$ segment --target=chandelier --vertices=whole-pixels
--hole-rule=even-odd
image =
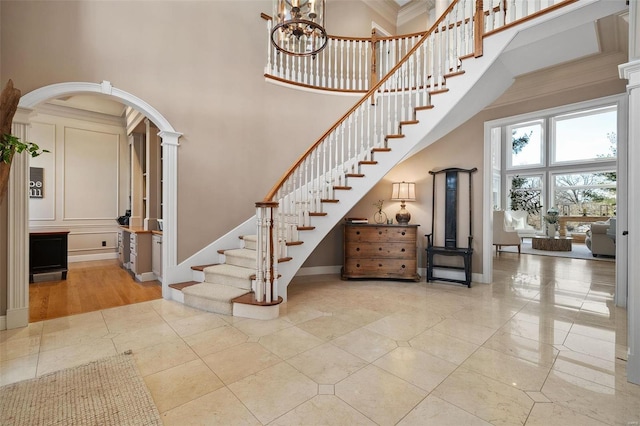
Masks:
[[[271,32],[271,41],[277,50],[296,56],[314,56],[326,46],[327,36],[324,26],[325,0],[274,0],[274,9],[275,25]]]

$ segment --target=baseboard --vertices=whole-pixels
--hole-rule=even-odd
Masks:
[[[7,309],[6,318],[6,323],[5,325],[6,329],[12,329],[17,328],[24,327],[28,326],[29,322],[29,307],[22,307],[24,308]]]
[[[309,276],[316,275],[335,274],[339,274],[343,265],[335,265],[333,266],[328,266],[306,267],[300,268],[296,274],[296,276]]]
[[[88,261],[102,260],[117,259],[119,254],[114,252],[115,253],[103,253],[99,254],[81,255],[68,256],[68,262],[70,263]]]
[[[6,316],[0,316],[0,330],[6,330]]]

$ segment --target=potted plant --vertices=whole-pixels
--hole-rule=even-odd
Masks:
[[[7,84],[0,95],[0,200],[1,204],[7,191],[11,164],[14,154],[19,153],[26,152],[33,157],[36,157],[44,152],[50,151],[40,149],[38,145],[34,143],[22,141],[17,137],[11,134],[11,126],[21,94],[19,90],[14,88],[12,80],[8,80]]]
[[[556,208],[552,208],[548,209],[546,214],[544,215],[544,219],[546,223],[546,230],[547,236],[551,238],[555,237],[555,236],[559,222],[559,212]]]

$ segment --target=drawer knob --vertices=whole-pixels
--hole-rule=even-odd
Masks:
[[[403,248],[402,247],[401,252],[405,252],[405,248]]]
[[[356,251],[360,251],[360,248],[358,247],[357,246]]]
[[[407,267],[403,264],[402,267],[403,269]]]
[[[356,264],[356,268],[357,266],[359,269],[360,265],[361,264]]]
[[[406,233],[405,231],[401,231],[403,232],[400,234],[404,236]]]
[[[379,231],[379,235],[382,235],[382,231]]]
[[[356,235],[360,235],[360,231],[356,231]]]
[[[384,265],[380,264],[377,266],[381,267]]]
[[[379,251],[382,251],[382,247],[379,247]]]

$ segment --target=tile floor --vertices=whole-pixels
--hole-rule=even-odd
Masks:
[[[280,318],[270,321],[254,321],[201,312],[170,301],[158,300],[35,323],[27,328],[0,332],[0,385],[26,379],[132,349],[141,372],[166,425],[208,424],[241,425],[357,425],[446,425],[631,425],[640,423],[640,386],[629,384],[625,377],[626,341],[626,311],[613,305],[614,263],[504,253],[495,259],[493,284],[476,284],[470,289],[455,285],[374,281],[341,281],[335,276],[300,277],[289,286],[289,302],[282,306]]]

